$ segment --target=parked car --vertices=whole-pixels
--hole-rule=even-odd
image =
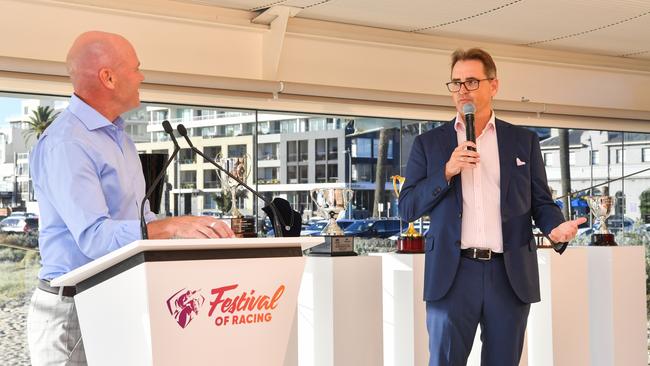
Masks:
[[[17,216],[12,215],[0,221],[0,231],[10,233],[25,233],[26,221],[26,217],[22,216]]]
[[[364,237],[373,238],[388,238],[399,233],[400,231],[400,219],[395,219],[372,218],[370,219],[360,220],[353,223],[344,230],[346,236]]]
[[[201,212],[201,216],[206,216],[219,217],[219,218],[223,216],[222,212],[211,210],[205,210]]]

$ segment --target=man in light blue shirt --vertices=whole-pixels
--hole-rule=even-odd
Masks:
[[[36,198],[40,208],[41,222],[39,244],[42,261],[39,286],[32,298],[28,320],[28,339],[33,366],[48,364],[85,365],[86,361],[73,299],[74,288],[58,289],[49,286],[49,281],[140,238],[139,208],[145,193],[145,183],[135,145],[125,132],[121,114],[139,106],[139,85],[144,80],[135,51],[128,41],[119,35],[100,32],[87,32],[78,37],[68,53],[67,66],[75,92],[68,107],[41,136],[31,155],[30,164]],[[196,238],[232,237],[233,233],[226,224],[211,217],[196,217],[188,216],[156,220],[146,202],[145,215],[150,239],[161,239],[173,237]]]

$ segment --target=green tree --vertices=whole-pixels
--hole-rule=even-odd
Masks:
[[[45,130],[56,118],[59,114],[59,112],[55,113],[54,109],[49,106],[39,106],[34,111],[33,109],[32,114],[29,118],[31,119],[26,122],[30,125],[29,130],[26,134],[26,136],[36,135],[37,140]]]

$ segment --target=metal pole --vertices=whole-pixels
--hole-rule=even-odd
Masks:
[[[350,189],[352,188],[351,183],[352,161],[351,158],[351,153],[350,149],[346,148],[345,153],[347,154],[348,160],[348,176],[347,178],[348,184],[347,188]],[[346,210],[348,219],[352,219],[352,215],[351,210],[352,203],[350,200],[347,205]]]

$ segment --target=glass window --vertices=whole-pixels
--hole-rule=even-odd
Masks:
[[[294,166],[291,165],[287,166],[287,182],[290,184],[294,184],[298,183],[297,166],[293,165]]]
[[[260,160],[278,160],[278,151],[279,143],[259,143],[258,146],[258,156]]]
[[[302,165],[301,165],[297,168],[299,168],[299,182],[297,183],[307,183],[309,182],[308,177],[308,166]]]
[[[650,162],[650,148],[642,148],[642,162]]]
[[[203,188],[209,189],[210,188],[220,188],[220,183],[216,169],[206,169],[203,173]]]
[[[179,160],[181,164],[192,164],[196,163],[196,154],[192,149],[188,148],[184,148],[179,151],[178,156]]]
[[[215,160],[219,158],[221,154],[221,146],[205,146],[203,150],[203,153],[210,158]]]
[[[196,187],[196,171],[181,171],[180,176],[180,184],[182,189],[195,189]]]
[[[306,140],[300,140],[299,143],[299,161],[302,162],[307,162],[309,157],[308,150],[308,141]]]
[[[275,184],[279,183],[278,178],[278,168],[270,167],[264,167],[262,168],[258,168],[258,183],[261,184]]]
[[[356,138],[352,140],[352,157],[363,158],[368,158],[372,157],[372,140],[368,138]]]
[[[246,154],[246,145],[229,145],[228,148],[228,157],[232,158],[235,157],[244,157]]]
[[[327,154],[327,140],[323,139],[316,139],[315,141],[316,153],[316,161],[321,161],[326,160]]]
[[[624,163],[625,161],[625,154],[623,149],[617,149],[616,152],[616,163],[619,164]]]
[[[594,165],[598,165],[600,162],[600,151],[596,150],[590,152],[591,154],[591,164]]]
[[[287,161],[290,162],[297,162],[298,160],[298,156],[297,141],[288,141],[287,144]]]
[[[323,183],[327,182],[327,178],[326,174],[327,166],[326,164],[317,164],[315,167],[315,178],[317,183]]]
[[[327,140],[328,158],[328,160],[337,160],[338,158],[338,142],[336,138],[331,138]]]
[[[328,182],[333,183],[337,182],[339,181],[338,176],[338,165],[336,164],[328,164],[327,167],[327,178]]]

